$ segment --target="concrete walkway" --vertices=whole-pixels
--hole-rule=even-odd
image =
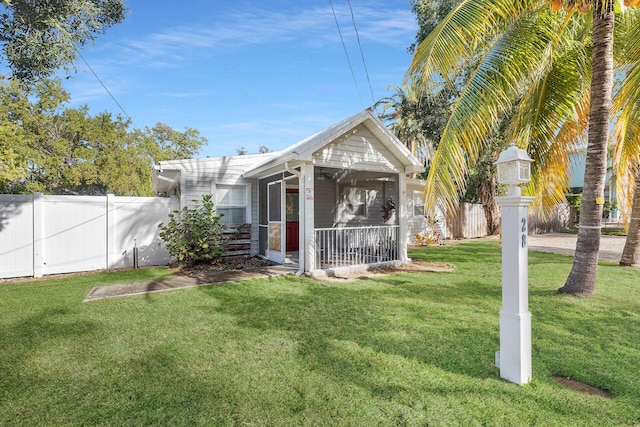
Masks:
[[[531,235],[528,239],[528,246],[529,250],[564,254],[573,256],[575,253],[577,235],[565,233],[551,233],[540,235]],[[619,262],[627,238],[623,236],[613,236],[603,235],[601,237],[599,259]]]
[[[293,274],[297,271],[297,267],[278,265],[261,268],[257,270],[250,271],[236,270],[213,272],[201,275],[189,275],[173,276],[163,279],[130,283],[101,286],[92,288],[85,298],[83,302],[93,301],[106,298],[145,294],[208,285],[227,282],[261,278],[266,278],[289,274]]]

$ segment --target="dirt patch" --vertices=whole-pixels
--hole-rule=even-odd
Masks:
[[[557,382],[573,390],[588,394],[593,395],[609,398],[614,397],[606,391],[582,382],[563,377],[558,376],[554,376],[553,379]]]
[[[198,264],[191,267],[181,267],[176,264],[168,266],[175,276],[211,276],[221,272],[230,272],[236,270],[240,270],[250,272],[254,272],[258,271],[262,268],[277,265],[274,263],[256,256],[252,257],[247,256],[245,257],[239,257],[229,258],[220,263]],[[93,270],[95,271],[55,274],[47,275],[41,278],[27,277],[0,279],[0,284],[27,281],[38,281],[89,275],[94,275],[102,273],[109,272],[109,270]],[[146,266],[140,268],[163,268],[163,266]],[[121,271],[131,270],[132,268],[117,269]]]
[[[455,269],[454,265],[440,262],[434,262],[422,260],[413,260],[412,262],[402,265],[387,267],[365,269],[357,271],[343,272],[339,272],[331,275],[318,277],[318,280],[334,282],[341,282],[380,277],[389,274],[404,272],[449,272]]]
[[[173,266],[172,271],[177,275],[194,275],[203,276],[212,275],[220,272],[237,270],[250,271],[256,271],[264,267],[276,265],[275,263],[257,256],[251,257],[237,257],[225,259],[223,262],[217,263],[205,263],[199,264],[189,267],[183,267]]]
[[[423,260],[414,260],[407,264],[401,265],[391,268],[391,272],[448,272],[452,271],[456,268],[451,264],[440,262],[435,262]]]

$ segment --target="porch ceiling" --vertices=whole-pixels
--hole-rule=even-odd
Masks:
[[[334,181],[339,184],[346,183],[351,183],[367,181],[395,181],[395,174],[387,172],[378,172],[355,170],[338,169],[323,167],[318,167],[316,170],[316,178],[323,177],[319,179],[329,179]]]

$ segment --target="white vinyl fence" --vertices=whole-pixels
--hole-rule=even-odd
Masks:
[[[31,276],[38,277],[51,274],[132,267],[134,262],[134,247],[137,247],[139,266],[167,264],[169,256],[159,236],[158,223],[167,222],[169,213],[178,208],[178,200],[174,198],[119,197],[113,195],[101,196],[46,196],[36,192],[32,195],[0,195],[0,278]]]

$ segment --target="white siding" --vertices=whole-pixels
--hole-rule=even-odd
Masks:
[[[251,255],[258,254],[258,189],[257,180],[243,178],[246,170],[267,158],[264,154],[253,155],[234,156],[199,159],[190,159],[161,162],[162,165],[181,170],[181,206],[193,206],[193,200],[200,202],[203,194],[214,194],[216,184],[233,185],[239,185],[250,184],[250,204],[252,229],[251,234]]]
[[[365,170],[391,172],[404,172],[404,165],[368,130],[362,124],[353,130],[342,137],[324,147],[313,154],[313,163],[317,166],[324,166],[342,169]]]
[[[407,180],[407,194],[406,207],[408,210],[408,234],[410,243],[415,243],[415,234],[419,233],[435,231],[439,232],[441,239],[448,239],[447,221],[446,217],[439,208],[436,211],[435,218],[431,218],[427,219],[422,212],[415,214],[412,192],[423,194],[425,182],[415,179]]]

